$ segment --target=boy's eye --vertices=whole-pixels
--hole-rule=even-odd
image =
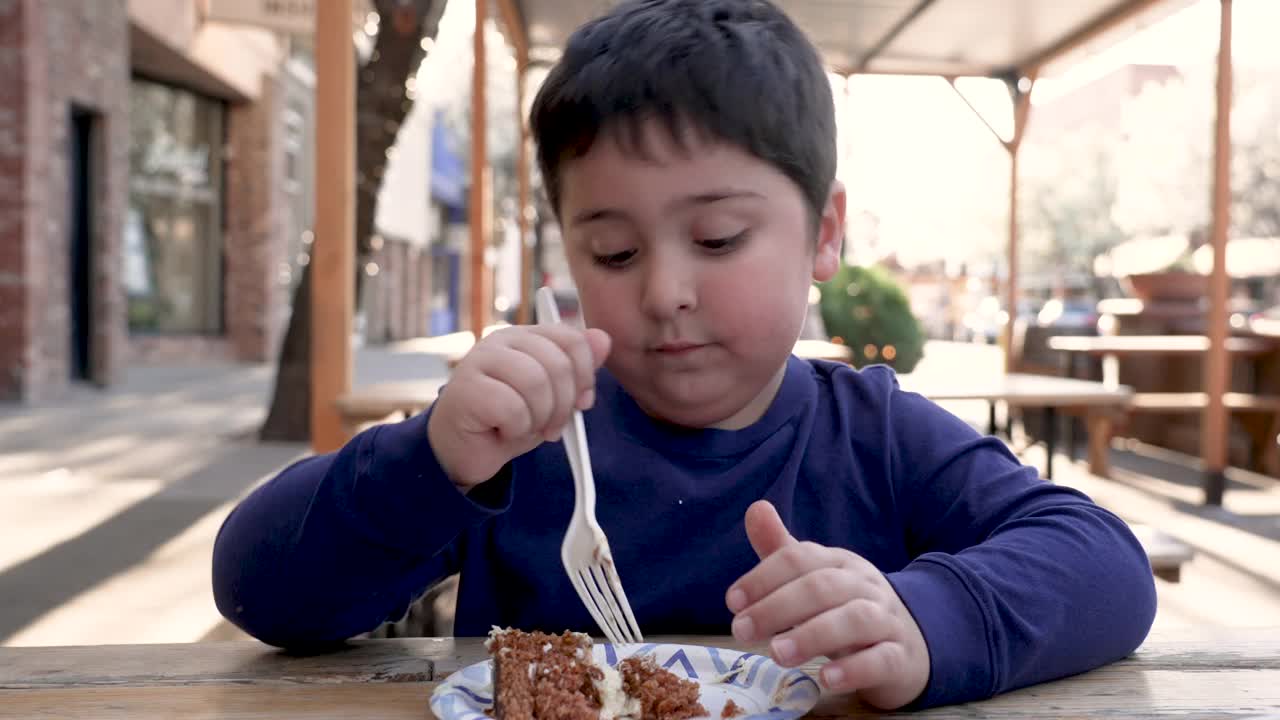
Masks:
[[[705,249],[712,251],[726,251],[731,249],[739,243],[746,235],[745,229],[744,231],[732,236],[720,238],[710,238],[696,241],[697,243]]]
[[[622,252],[603,255],[595,255],[594,258],[596,263],[603,266],[613,268],[617,268],[625,266],[635,256],[636,252],[633,248]]]

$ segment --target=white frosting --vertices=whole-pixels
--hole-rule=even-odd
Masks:
[[[621,676],[616,669],[606,664],[602,663],[598,665],[603,674],[602,679],[593,681],[596,688],[599,693],[602,706],[599,714],[600,720],[622,720],[628,718],[635,719],[639,718],[641,711],[640,703],[638,699],[627,696],[624,691]]]

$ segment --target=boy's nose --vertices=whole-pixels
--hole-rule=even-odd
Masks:
[[[651,262],[646,269],[644,292],[642,300],[643,310],[649,315],[659,318],[669,318],[679,313],[693,310],[697,303],[696,285],[691,271],[681,263]]]

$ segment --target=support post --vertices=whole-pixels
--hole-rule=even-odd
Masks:
[[[315,235],[310,261],[311,351],[311,384],[310,429],[313,450],[319,454],[339,449],[347,440],[336,405],[337,398],[350,389],[352,370],[351,334],[353,325],[355,245],[353,236],[355,223],[354,183],[355,111],[355,61],[352,37],[352,0],[328,0],[316,3],[315,44],[316,70],[316,157],[315,188],[316,210]]]
[[[477,342],[482,336],[489,318],[486,252],[490,236],[488,224],[492,202],[488,180],[486,70],[486,40],[485,33],[488,10],[488,0],[475,0],[475,27],[473,35],[473,57],[471,139],[471,160],[469,202],[470,255],[469,262],[469,304],[470,328]]]
[[[1230,169],[1231,155],[1230,122],[1232,106],[1232,0],[1220,0],[1220,28],[1217,72],[1212,205],[1212,242],[1214,262],[1210,280],[1207,326],[1209,347],[1204,364],[1204,383],[1208,398],[1202,422],[1202,456],[1204,476],[1205,504],[1221,505],[1225,490],[1225,470],[1227,466],[1227,438],[1229,418],[1223,398],[1230,384],[1230,364],[1226,349],[1229,284],[1226,268],[1227,243],[1230,224]]]
[[[530,133],[525,111],[528,59],[517,54],[517,124],[519,139],[516,170],[518,183],[517,220],[520,243],[520,299],[517,323],[528,324],[532,322],[532,307],[537,284],[533,271],[533,253],[531,227],[534,216],[531,200]]]
[[[1010,160],[1009,209],[1007,253],[1008,276],[1006,286],[1006,304],[1008,320],[1002,329],[1001,342],[1004,352],[1004,364],[1006,373],[1012,370],[1012,330],[1016,315],[1019,290],[1018,277],[1018,254],[1019,226],[1017,214],[1018,200],[1019,150],[1029,121],[1031,105],[1030,100],[1036,77],[1035,71],[1025,75],[1015,70],[1004,79],[1013,103],[1014,125],[1012,138],[1006,140],[958,88],[955,77],[945,78],[956,94],[984,124],[1008,152]]]

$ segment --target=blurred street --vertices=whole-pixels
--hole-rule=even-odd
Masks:
[[[258,444],[253,436],[264,415],[275,367],[264,365],[181,365],[131,369],[122,383],[104,392],[80,388],[60,403],[0,408],[0,525],[5,531],[0,556],[0,644],[39,645],[196,641],[220,625],[210,592],[209,564],[216,531],[237,500],[259,483],[309,451],[303,444]],[[439,355],[382,348],[357,350],[357,385],[368,380],[444,377],[447,368]]]
[[[218,617],[209,589],[209,560],[216,531],[235,501],[256,485],[308,451],[301,445],[261,445],[252,438],[271,388],[270,366],[184,366],[132,369],[123,383],[105,392],[83,390],[56,404],[0,409],[0,526],[6,530],[0,553],[0,641],[8,645],[186,642],[243,637]],[[1178,584],[1157,580],[1161,599],[1157,626],[1280,626],[1280,488],[1276,480],[1235,470],[1224,509],[1205,508],[1198,503],[1198,477],[1188,459],[1149,448],[1115,451],[1116,481],[1090,477],[1083,462],[1072,463],[1060,455],[1058,481],[1081,489],[1129,521],[1154,525],[1190,544],[1197,553]],[[357,350],[356,385],[381,380],[444,377],[453,338],[446,337]],[[1000,372],[1000,350],[980,344],[931,342],[916,372],[923,375],[963,372],[974,377]],[[981,430],[988,412],[984,403],[953,403],[947,407]],[[1042,447],[1026,448],[1025,461],[1042,466]]]

